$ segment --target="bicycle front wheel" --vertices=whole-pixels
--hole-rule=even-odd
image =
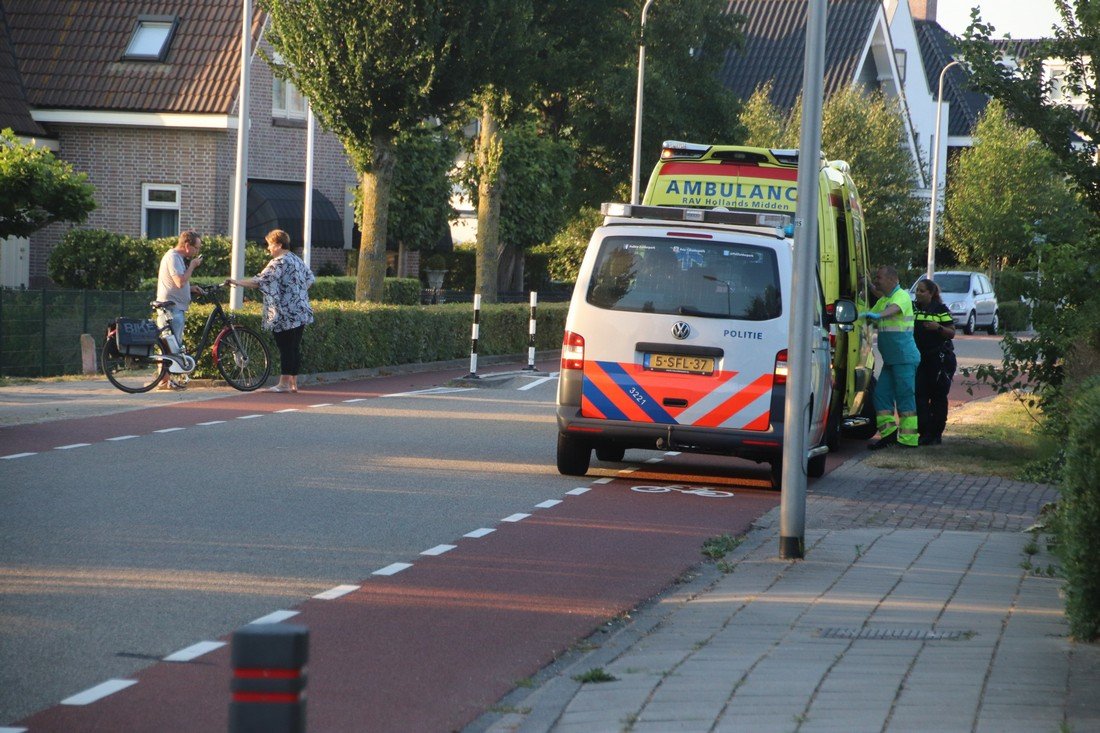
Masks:
[[[101,363],[104,374],[115,387],[127,393],[142,393],[151,390],[165,378],[168,372],[168,363],[150,357],[119,354],[109,340],[104,346],[101,353]],[[152,354],[154,356],[166,353],[162,343],[158,341],[153,347]]]
[[[245,326],[235,324],[225,328],[218,336],[213,348],[214,360],[220,373],[229,385],[240,391],[252,391],[263,385],[270,374],[271,364],[269,349],[259,334]]]

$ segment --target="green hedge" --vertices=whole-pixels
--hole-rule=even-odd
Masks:
[[[310,300],[341,300],[354,301],[356,278],[345,276],[319,276],[309,290]],[[387,304],[402,305],[415,305],[420,303],[421,283],[414,278],[385,278],[383,286],[383,302]],[[193,276],[191,281],[202,287],[223,282],[226,277]],[[141,289],[155,291],[157,286],[157,278],[145,278],[140,282]],[[254,300],[259,301],[261,297],[258,291],[245,291],[245,301]],[[227,302],[228,292],[223,297],[221,302]]]
[[[330,372],[457,359],[469,356],[472,310],[468,304],[449,304],[429,306],[405,306],[337,301],[314,301],[315,323],[305,329],[302,373]],[[483,306],[480,314],[478,355],[518,355],[527,353],[529,308],[526,304],[494,304]],[[540,350],[560,349],[568,303],[549,303],[538,307],[536,348]],[[212,305],[192,305],[187,314],[185,340],[188,345],[196,344]],[[260,313],[258,304],[250,303],[237,313],[239,321],[260,331]],[[195,377],[215,377],[208,350],[200,359]],[[270,334],[266,334],[275,363],[273,374],[278,372],[278,353]]]
[[[1094,641],[1100,638],[1100,444],[1096,441],[1100,433],[1100,381],[1093,381],[1092,386],[1079,393],[1072,411],[1065,471],[1060,504],[1058,553],[1062,561],[1065,578],[1064,595],[1071,636],[1082,641]]]
[[[1026,330],[1030,324],[1030,306],[1017,300],[998,303],[998,313],[1002,332],[1014,332]]]

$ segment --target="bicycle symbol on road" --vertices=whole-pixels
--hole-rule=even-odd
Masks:
[[[668,485],[664,486],[648,485],[632,486],[630,490],[641,493],[663,493],[676,492],[710,498],[730,498],[734,496],[733,492],[712,489],[705,487],[696,487],[684,485]]]

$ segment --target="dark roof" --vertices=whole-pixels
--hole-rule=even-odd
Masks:
[[[961,64],[947,70],[944,80],[944,101],[949,102],[948,136],[970,136],[988,101],[988,97],[969,88],[967,75]],[[934,99],[938,93],[939,76],[944,66],[952,61],[957,51],[954,37],[937,23],[930,21],[914,21],[920,50],[920,54],[929,88]]]
[[[772,84],[771,102],[782,109],[792,109],[802,91],[807,9],[807,0],[732,0],[729,4],[729,12],[745,16],[748,21],[741,27],[746,39],[742,49],[730,49],[719,75],[721,82],[741,99],[748,99],[758,87],[771,80]],[[880,7],[880,0],[829,0],[827,7],[824,92],[826,98],[854,82],[860,59],[871,33],[874,19]]]
[[[238,91],[242,3],[225,0],[0,0],[5,12],[6,25],[26,92],[26,100],[33,108],[228,114],[232,110]],[[178,16],[178,25],[164,63],[121,60],[140,15]],[[263,20],[263,13],[254,12],[252,38],[257,39]]]
[[[0,4],[0,129],[11,128],[18,134],[29,136],[45,136],[45,130],[31,118],[21,77],[9,36],[4,7]]]
[[[293,248],[299,251],[303,233],[305,188],[304,183],[250,180],[247,186],[246,211],[246,239],[253,241],[263,241],[267,233],[277,228],[288,232],[294,242],[299,244]],[[312,210],[311,246],[321,248],[343,248],[343,224],[338,212],[330,200],[315,188],[313,192]]]

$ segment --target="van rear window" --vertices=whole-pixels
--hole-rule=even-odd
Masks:
[[[586,298],[592,305],[610,310],[698,316],[756,321],[770,320],[779,316],[782,310],[777,262],[773,249],[746,245],[684,239],[613,236],[603,240]]]

